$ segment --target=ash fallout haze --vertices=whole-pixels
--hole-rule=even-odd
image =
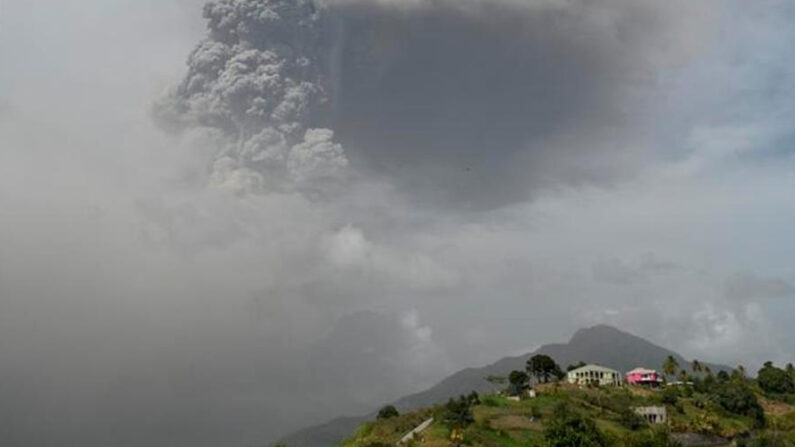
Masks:
[[[271,443],[292,431],[342,415],[366,414],[383,403],[426,388],[457,370],[525,352],[594,324],[612,324],[693,357],[755,370],[766,360],[789,361],[795,348],[795,205],[795,4],[782,0],[314,0],[0,0],[0,446],[238,446]]]

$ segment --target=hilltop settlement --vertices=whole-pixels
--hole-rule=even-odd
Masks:
[[[381,409],[374,420],[363,424],[341,447],[379,447],[394,446],[417,447],[608,447],[745,446],[795,446],[795,370],[791,363],[782,368],[768,362],[750,379],[742,366],[729,370],[712,371],[710,367],[695,360],[681,367],[676,358],[670,356],[660,365],[639,365],[630,371],[622,372],[596,364],[579,363],[567,366],[565,373],[551,356],[539,354],[528,359],[524,369],[511,371],[507,376],[489,376],[487,380],[497,385],[498,392],[480,395],[474,391],[467,395],[451,397],[449,402],[402,414],[391,404]]]

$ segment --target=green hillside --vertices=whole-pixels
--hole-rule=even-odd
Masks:
[[[423,421],[433,417],[433,424],[405,446],[444,447],[459,445],[499,447],[560,446],[612,446],[645,447],[680,445],[678,439],[688,444],[767,446],[795,446],[795,406],[785,402],[788,398],[773,400],[764,397],[753,381],[721,381],[715,380],[705,386],[701,380],[694,386],[669,387],[664,391],[649,390],[636,387],[582,387],[559,383],[537,386],[537,397],[513,401],[501,394],[487,395],[469,399],[469,405],[460,406],[466,399],[397,416],[365,423],[340,447],[370,447],[393,446],[407,433]],[[666,406],[668,423],[651,426],[630,409],[643,406]],[[456,442],[452,439],[457,432],[462,436]]]
[[[483,394],[491,393],[500,388],[486,379],[490,376],[506,376],[513,370],[524,369],[527,360],[534,355],[542,354],[550,356],[561,365],[575,364],[580,361],[599,364],[621,371],[627,371],[639,365],[660,365],[669,357],[673,357],[681,368],[692,370],[692,364],[679,354],[642,338],[610,326],[599,325],[579,330],[565,343],[545,344],[535,351],[520,356],[503,358],[487,366],[462,370],[449,376],[430,388],[391,402],[396,407],[402,411],[412,411],[446,401],[449,397],[473,391]],[[304,428],[284,438],[282,442],[291,447],[333,447],[349,436],[363,423],[376,417],[374,410],[371,414],[357,417],[339,418],[320,425]],[[702,362],[701,367],[709,367],[712,372],[731,371],[730,367]]]

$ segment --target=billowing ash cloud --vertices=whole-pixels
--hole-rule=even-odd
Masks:
[[[209,36],[189,55],[189,71],[181,84],[155,105],[156,118],[165,126],[175,129],[203,127],[219,130],[226,138],[212,170],[213,183],[235,191],[256,191],[309,186],[313,181],[334,176],[348,164],[341,146],[333,141],[333,130],[311,128],[310,124],[328,100],[328,74],[319,12],[312,2],[288,0],[270,1],[244,1],[222,0],[204,5],[204,16],[208,20]]]
[[[174,92],[156,106],[160,122],[173,127],[208,127],[220,130],[228,138],[214,171],[225,183],[242,184],[241,189],[276,189],[334,175],[350,161],[360,171],[387,178],[413,199],[463,209],[493,208],[532,197],[533,191],[550,186],[610,183],[633,172],[655,149],[648,118],[659,99],[654,95],[663,81],[654,75],[656,69],[678,65],[689,56],[706,7],[685,2],[627,1],[620,0],[523,2],[504,0],[450,0],[405,2],[357,0],[314,2],[306,0],[219,0],[204,7],[210,33],[189,58],[189,72]],[[310,131],[315,125],[330,130]]]

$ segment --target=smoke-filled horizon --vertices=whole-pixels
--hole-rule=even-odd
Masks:
[[[580,327],[609,323],[699,360],[757,368],[765,360],[790,361],[795,348],[792,257],[793,125],[793,7],[787,2],[607,0],[215,0],[137,0],[3,1],[0,10],[0,343],[0,445],[179,446],[259,445],[336,416],[367,413],[382,403],[425,388],[453,372],[566,339]]]

